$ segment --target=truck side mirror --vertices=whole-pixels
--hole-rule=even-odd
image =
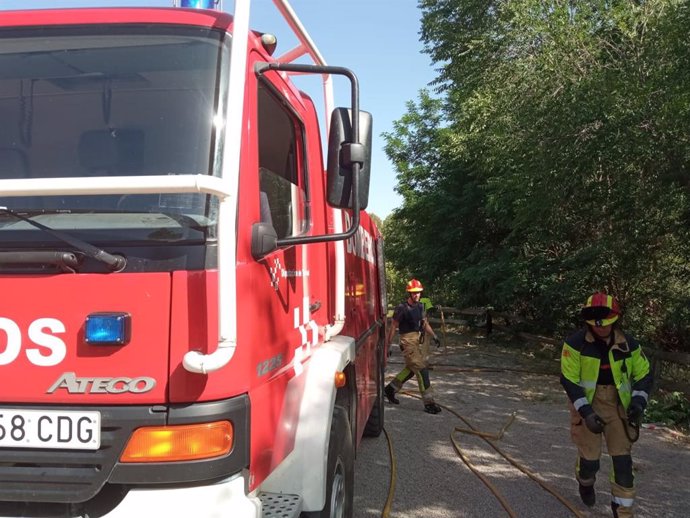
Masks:
[[[353,208],[352,179],[352,165],[356,162],[360,163],[360,167],[358,191],[359,209],[366,209],[368,202],[372,140],[372,117],[370,113],[359,110],[359,143],[353,141],[351,121],[351,110],[344,108],[337,108],[332,112],[328,147],[327,174],[327,200],[330,205],[337,208]]]
[[[259,260],[271,252],[277,249],[277,240],[278,240],[276,231],[270,223],[260,222],[254,224],[252,227],[251,253],[255,260]]]

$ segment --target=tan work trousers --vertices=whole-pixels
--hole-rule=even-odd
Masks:
[[[411,332],[409,333],[400,334],[400,344],[405,364],[412,372],[417,372],[427,366],[428,350],[428,345],[419,342],[420,332]],[[426,334],[424,342],[426,342]]]
[[[592,404],[593,409],[605,423],[603,434],[595,434],[589,431],[579,413],[570,404],[571,420],[571,437],[578,450],[579,457],[591,461],[599,461],[602,451],[602,435],[606,443],[608,453],[611,457],[629,455],[631,454],[632,444],[625,429],[629,425],[621,419],[625,414],[616,389],[614,385],[597,385]],[[619,518],[628,518],[633,516],[632,507],[635,495],[635,489],[624,487],[614,482],[614,473],[612,472],[610,477],[612,500],[620,505],[617,510]],[[581,480],[579,476],[579,469],[576,469],[576,476],[582,485],[592,485],[594,480]]]
[[[429,379],[428,367],[429,345],[429,341],[426,333],[424,339],[420,344],[420,332],[411,332],[409,333],[400,334],[400,344],[406,367],[393,381],[393,385],[396,391],[400,389],[405,381],[411,377],[411,372],[417,379],[420,393],[425,404],[434,403],[434,392]]]

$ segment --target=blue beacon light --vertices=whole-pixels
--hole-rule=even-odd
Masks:
[[[214,9],[216,5],[216,0],[180,0],[180,7],[186,8],[201,9]]]
[[[85,323],[85,342],[91,345],[125,345],[130,341],[131,333],[131,318],[129,314],[117,312],[110,312],[106,313],[94,313],[87,316]]]

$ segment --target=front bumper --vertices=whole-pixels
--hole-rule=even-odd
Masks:
[[[111,407],[87,407],[101,412],[101,448],[95,451],[83,451],[7,448],[1,451],[0,468],[0,517],[71,517],[88,516],[92,518],[110,515],[111,510],[119,509],[121,502],[140,499],[140,494],[170,495],[211,492],[214,499],[228,499],[227,480],[237,476],[249,466],[249,401],[246,394],[226,400],[180,405],[141,407],[133,406]],[[119,458],[133,430],[142,426],[187,424],[209,422],[228,419],[234,424],[234,446],[230,453],[222,457],[190,462],[142,463],[120,463]],[[78,407],[60,407],[66,410]],[[187,516],[202,516],[196,513]],[[159,505],[168,503],[162,500]]]

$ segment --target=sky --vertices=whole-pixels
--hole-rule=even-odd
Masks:
[[[384,151],[385,141],[380,134],[392,131],[394,121],[400,119],[406,113],[406,102],[417,99],[419,90],[427,87],[434,78],[435,73],[427,54],[421,53],[422,45],[419,40],[420,14],[416,0],[291,0],[290,3],[328,64],[350,68],[358,77],[360,89],[360,108],[373,114],[373,142],[369,204],[367,210],[384,219],[403,201],[394,190],[397,182],[395,171]],[[0,0],[0,10],[39,8],[129,6],[172,6],[174,0]],[[271,0],[255,0],[252,4],[250,14],[252,28],[276,34],[279,43],[274,55],[279,56],[293,48],[296,42],[280,18],[274,15]],[[349,82],[344,79],[335,79],[335,106],[349,106]],[[312,83],[305,79],[299,86],[311,94],[322,92],[319,80]],[[233,12],[234,2],[230,0],[222,0],[223,11]],[[323,105],[319,96],[313,95],[319,109]]]

